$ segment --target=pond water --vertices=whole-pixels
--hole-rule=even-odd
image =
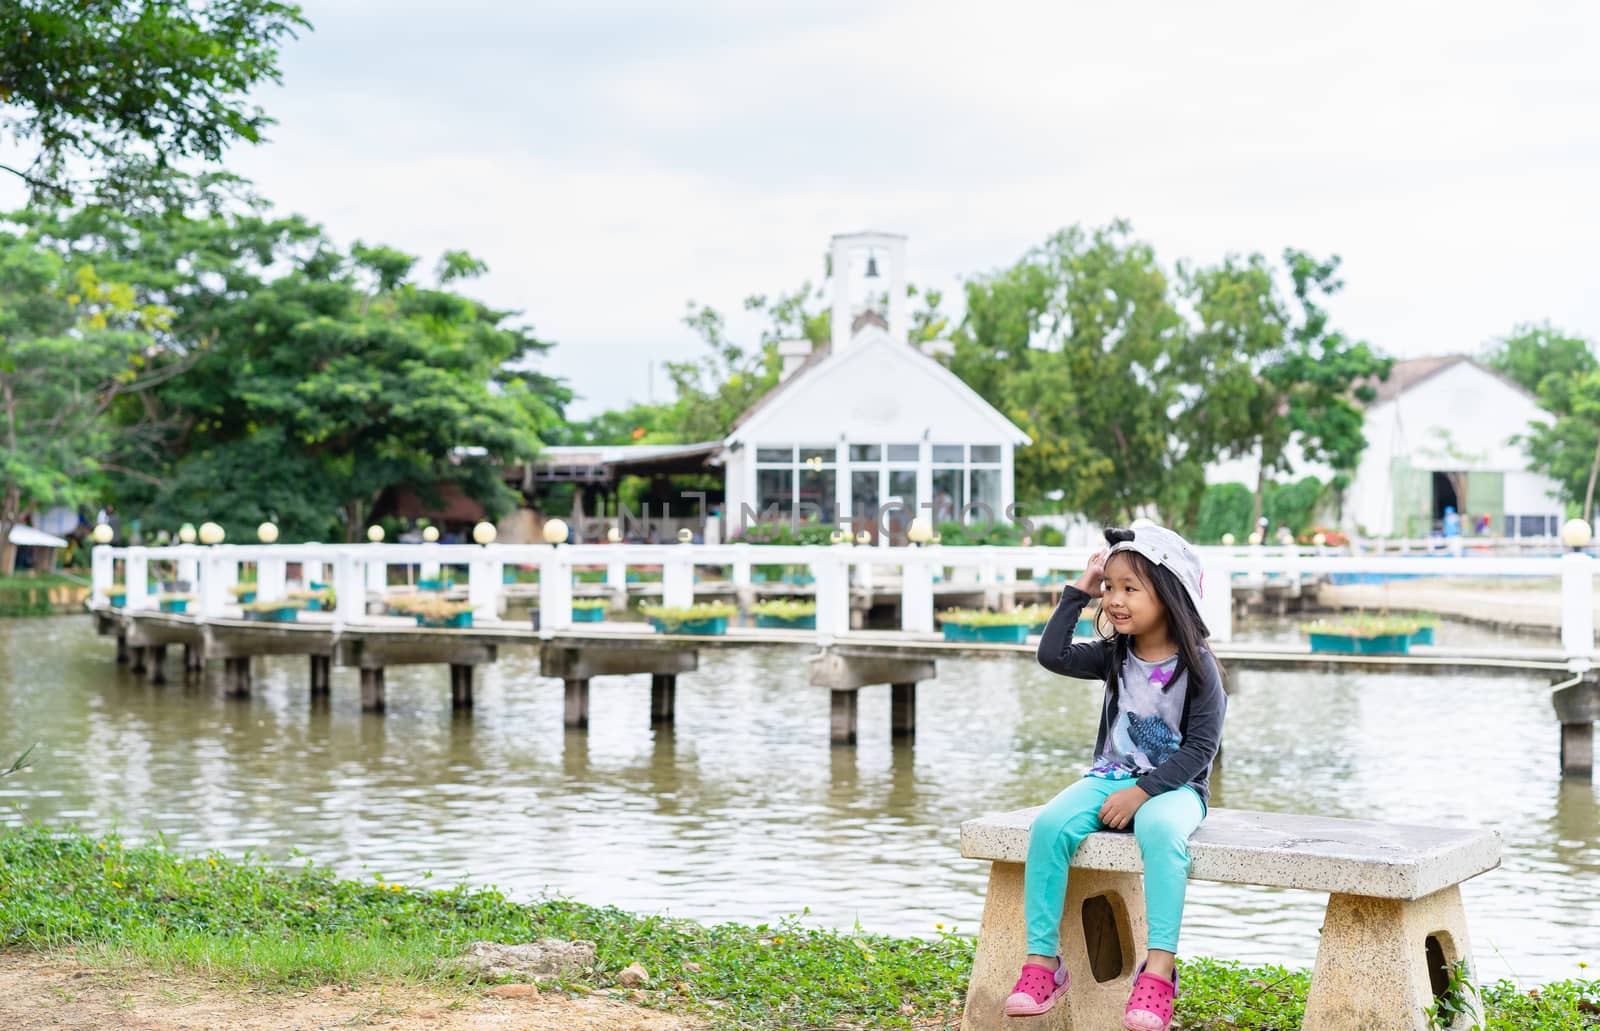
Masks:
[[[807,685],[803,649],[769,647],[703,652],[700,671],[680,677],[676,727],[650,727],[648,677],[599,679],[592,686],[588,732],[563,729],[561,682],[540,677],[532,649],[504,648],[499,663],[479,669],[475,712],[452,716],[444,667],[397,667],[388,672],[388,714],[362,714],[354,671],[335,670],[331,704],[310,705],[305,659],[257,660],[256,695],[246,702],[222,698],[219,662],[204,681],[154,687],[114,665],[114,642],[96,637],[87,617],[0,621],[0,757],[42,741],[26,774],[0,782],[0,826],[37,821],[148,841],[159,833],[182,848],[287,858],[295,851],[347,873],[444,886],[462,881],[713,921],[763,922],[806,911],[806,922],[900,934],[933,934],[937,924],[976,932],[987,868],[957,854],[961,819],[1042,802],[1078,776],[1091,755],[1100,687],[1056,678],[1019,659],[940,661],[938,679],[919,688],[919,728],[914,744],[890,744],[887,687],[863,691],[857,748],[829,746],[827,693]],[[1233,672],[1225,767],[1214,780],[1215,805],[1496,829],[1505,837],[1505,866],[1464,886],[1480,975],[1528,982],[1583,975],[1578,960],[1600,965],[1600,789],[1560,775],[1549,685],[1540,677]],[[1246,961],[1312,962],[1324,896],[1195,882],[1190,889],[1183,950]],[[1446,625],[1443,643],[1553,644]],[[1284,637],[1292,623],[1242,625],[1242,639]]]

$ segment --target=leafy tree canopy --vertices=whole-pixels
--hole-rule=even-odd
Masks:
[[[570,393],[561,382],[524,367],[552,346],[503,313],[450,288],[483,266],[459,252],[445,256],[434,285],[417,280],[415,258],[394,249],[358,243],[344,251],[302,218],[272,218],[263,211],[198,218],[129,219],[100,210],[29,216],[33,235],[66,256],[92,253],[175,313],[168,331],[193,364],[134,404],[122,404],[111,413],[121,426],[112,451],[123,473],[116,482],[125,507],[145,511],[155,526],[212,517],[240,533],[269,518],[279,521],[287,538],[322,539],[358,534],[383,489],[404,484],[429,497],[440,483],[454,483],[496,513],[515,500],[501,476],[506,463],[531,458],[544,434],[559,428]]]
[[[279,80],[278,48],[308,26],[298,5],[265,0],[10,0],[0,6],[0,143],[25,155],[20,167],[0,166],[26,183],[36,201],[68,202],[85,187],[101,199],[126,204],[150,198],[184,199],[209,182],[185,175],[184,161],[217,162],[232,143],[258,143],[272,120],[246,99],[253,88]]]
[[[1540,324],[1524,323],[1515,327],[1511,333],[1495,341],[1483,356],[1486,364],[1533,393],[1540,393],[1541,384],[1549,376],[1568,378],[1600,368],[1591,345],[1586,339],[1572,335],[1554,327],[1547,321]]]

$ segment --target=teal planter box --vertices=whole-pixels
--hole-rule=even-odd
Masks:
[[[719,616],[708,618],[689,620],[674,624],[670,627],[660,620],[653,617],[650,621],[657,633],[696,635],[703,636],[716,636],[725,635],[727,628],[727,617]]]
[[[1095,617],[1083,617],[1081,615],[1076,624],[1074,632],[1074,637],[1094,637],[1097,633]]]
[[[945,641],[1024,644],[1031,629],[1028,624],[1014,624],[977,626],[949,623],[943,623],[942,628]]]
[[[786,617],[767,615],[757,615],[756,625],[759,628],[796,629],[814,630],[816,626],[816,619],[814,615],[790,618]]]
[[[472,611],[459,613],[444,620],[431,620],[421,615],[415,617],[417,626],[431,628],[470,628],[472,624]]]
[[[1063,572],[1056,572],[1047,574],[1036,574],[1032,576],[1032,582],[1043,585],[1047,584],[1066,583],[1066,574]]]
[[[160,612],[169,613],[182,614],[187,612],[187,607],[189,603],[189,599],[179,599],[177,600],[163,600],[159,602]]]
[[[328,583],[312,581],[308,584],[308,589],[314,591],[320,591],[329,589],[332,585]]]
[[[125,607],[126,601],[126,592],[112,593],[108,594],[108,602],[111,607],[118,608]]]
[[[323,611],[323,602],[319,599],[314,599],[312,600],[308,600],[305,607],[307,611]]]
[[[752,570],[751,575],[751,583],[766,583],[769,579],[767,571]]]
[[[815,579],[812,574],[798,573],[786,573],[783,577],[783,582],[788,584],[799,585],[813,584]]]
[[[1311,633],[1310,638],[1311,652],[1319,653],[1377,655],[1407,655],[1411,635],[1401,634],[1389,634],[1363,638],[1346,635]]]
[[[420,590],[431,591],[442,591],[447,589],[452,585],[449,579],[439,578],[441,579],[422,579],[417,581],[417,587]]]
[[[606,608],[575,608],[571,611],[572,623],[590,623],[601,622],[605,620]]]
[[[1430,646],[1434,644],[1434,634],[1435,628],[1431,626],[1421,627],[1409,637],[1409,644],[1414,645],[1426,645]]]
[[[253,610],[244,611],[244,618],[249,621],[281,623],[289,623],[296,622],[298,610],[290,606],[276,609],[259,611]]]
[[[235,601],[240,604],[245,604],[253,602],[257,600],[257,592],[250,591],[239,594]]]

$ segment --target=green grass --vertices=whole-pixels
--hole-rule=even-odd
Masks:
[[[87,590],[87,577],[68,576],[55,573],[25,573],[0,578],[0,617],[21,617],[53,614],[56,610],[50,599],[50,592],[53,588],[72,587]]]
[[[426,890],[384,881],[339,879],[311,864],[286,867],[213,855],[194,858],[160,846],[125,846],[115,836],[97,839],[33,828],[0,836],[0,948],[48,950],[73,947],[77,959],[110,968],[136,964],[163,970],[199,971],[237,984],[270,989],[397,980],[469,991],[473,982],[442,964],[474,940],[525,941],[540,937],[594,940],[598,963],[584,987],[610,989],[622,968],[639,961],[654,977],[643,1004],[692,1012],[723,1028],[956,1027],[972,960],[972,940],[943,930],[926,940],[804,928],[793,918],[770,926],[706,925],[547,898],[521,904],[488,887]],[[1305,971],[1191,959],[1183,961],[1184,994],[1179,1001],[1180,1027],[1193,1031],[1288,1031],[1299,1026],[1310,975]],[[1533,995],[1505,982],[1484,989],[1489,1031],[1573,1031],[1600,1027],[1600,982],[1568,981],[1543,986]]]

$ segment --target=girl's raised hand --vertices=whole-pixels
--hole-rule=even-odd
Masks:
[[[1087,567],[1074,586],[1087,594],[1092,598],[1098,598],[1102,596],[1107,558],[1107,549],[1102,549],[1091,556]]]

